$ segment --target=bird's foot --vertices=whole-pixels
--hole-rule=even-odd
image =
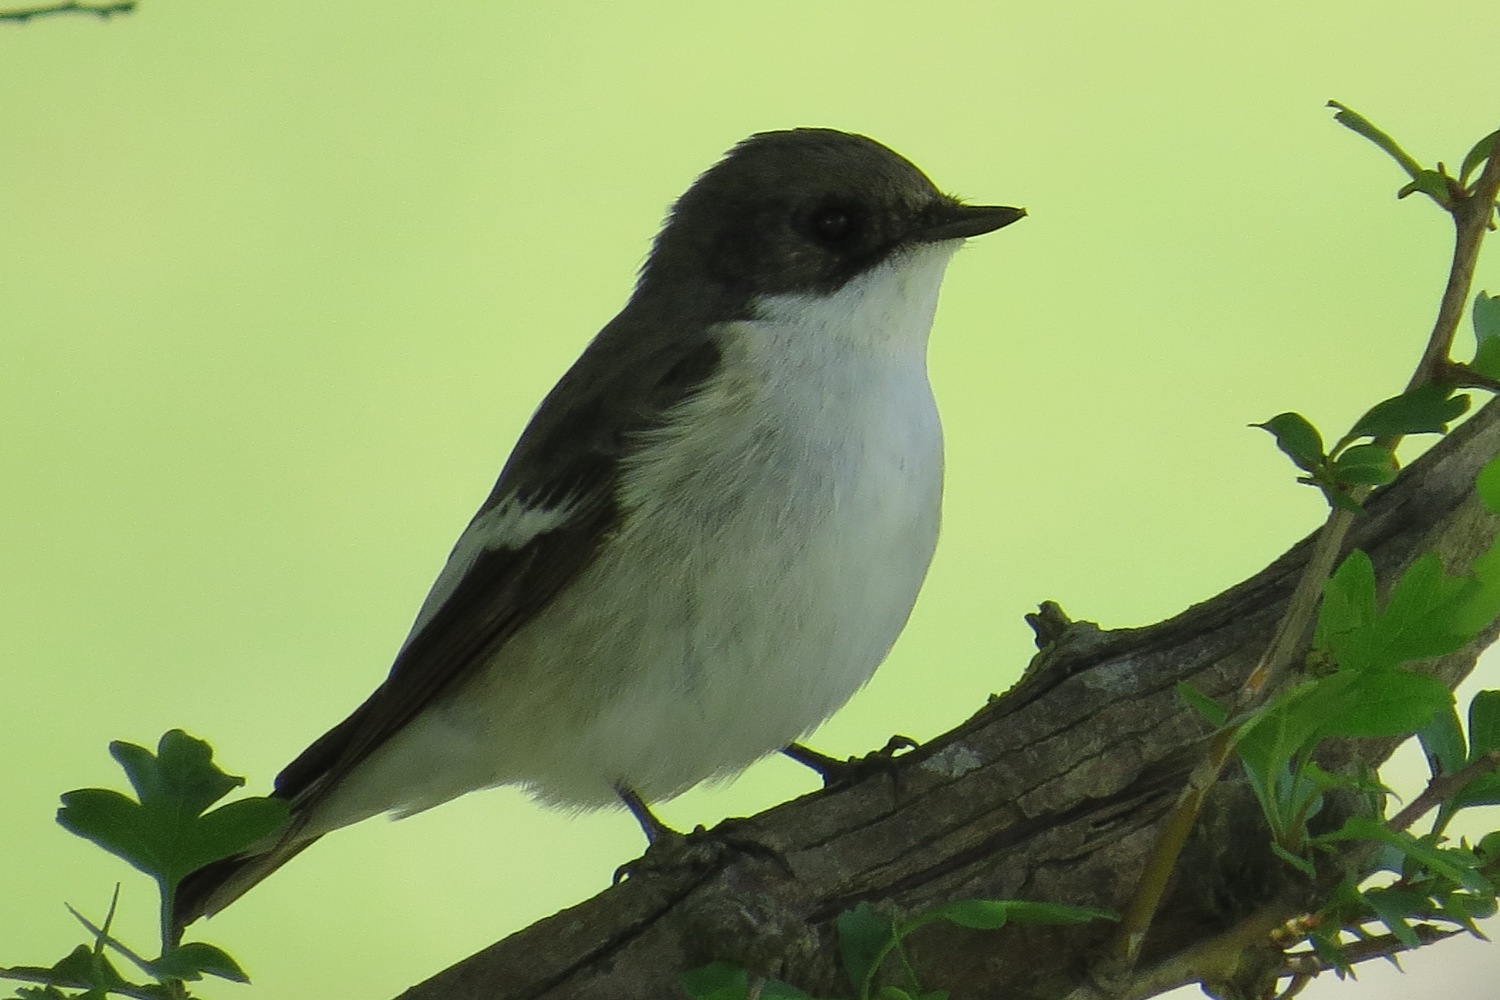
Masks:
[[[780,752],[817,772],[822,776],[825,787],[852,782],[864,777],[873,772],[884,772],[889,770],[902,752],[917,748],[919,744],[908,737],[897,735],[890,738],[885,746],[864,756],[841,759],[826,755],[797,743],[791,744]]]
[[[682,833],[663,826],[656,832],[643,855],[618,867],[612,880],[616,884],[626,879],[687,869],[698,871],[710,870],[722,863],[726,846],[711,838],[707,830],[701,825],[690,832]]]
[[[775,848],[751,837],[736,834],[733,829],[737,821],[729,820],[710,831],[701,825],[685,834],[659,824],[648,848],[642,856],[617,868],[612,881],[616,884],[628,878],[679,873],[684,871],[703,872],[724,868],[735,855],[746,855],[773,861],[791,875],[791,868],[783,854]]]

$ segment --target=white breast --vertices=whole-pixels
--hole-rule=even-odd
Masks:
[[[785,297],[761,303],[758,319],[726,330],[721,373],[636,455],[623,479],[624,528],[593,574],[597,603],[630,602],[632,614],[611,617],[614,651],[598,650],[616,673],[591,686],[609,691],[569,749],[537,765],[549,774],[534,783],[543,798],[581,799],[576,775],[609,797],[607,780],[624,782],[649,800],[669,797],[706,778],[729,775],[813,730],[870,678],[905,625],[933,554],[939,526],[942,479],[941,428],[926,374],[926,345],[941,277],[954,245],[934,246],[875,270],[830,297]]]

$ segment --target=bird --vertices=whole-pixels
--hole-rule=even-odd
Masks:
[[[369,698],[279,772],[272,795],[289,803],[289,823],[265,841],[186,876],[175,895],[175,926],[218,912],[325,834],[383,813],[403,818],[478,789],[515,784],[544,805],[579,811],[626,805],[653,841],[666,830],[649,808],[700,783],[726,779],[811,733],[870,679],[905,626],[936,548],[943,484],[943,435],[926,368],[928,340],[945,268],[963,241],[1016,222],[1025,209],[968,204],[941,192],[913,163],[870,137],[822,127],[754,133],[702,174],[669,209],[623,310],[601,330],[533,413],[490,493],[457,541],[385,678]]]

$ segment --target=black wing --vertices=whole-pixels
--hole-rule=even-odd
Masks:
[[[607,327],[542,404],[473,524],[504,503],[526,510],[566,505],[570,513],[562,524],[509,548],[481,550],[453,591],[404,646],[385,681],[354,713],[311,745],[277,777],[275,795],[294,801],[294,814],[307,814],[324,794],[433,701],[489,663],[512,635],[592,562],[620,515],[616,502],[619,461],[642,430],[661,425],[665,414],[692,394],[717,370],[720,351],[708,334],[632,360],[622,357],[637,334],[623,316]]]

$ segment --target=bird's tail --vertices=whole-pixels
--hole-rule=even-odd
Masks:
[[[185,876],[178,886],[173,901],[173,926],[178,935],[189,924],[201,917],[214,915],[232,903],[319,838],[312,837],[290,842],[284,840],[265,852],[243,854],[213,862]]]

